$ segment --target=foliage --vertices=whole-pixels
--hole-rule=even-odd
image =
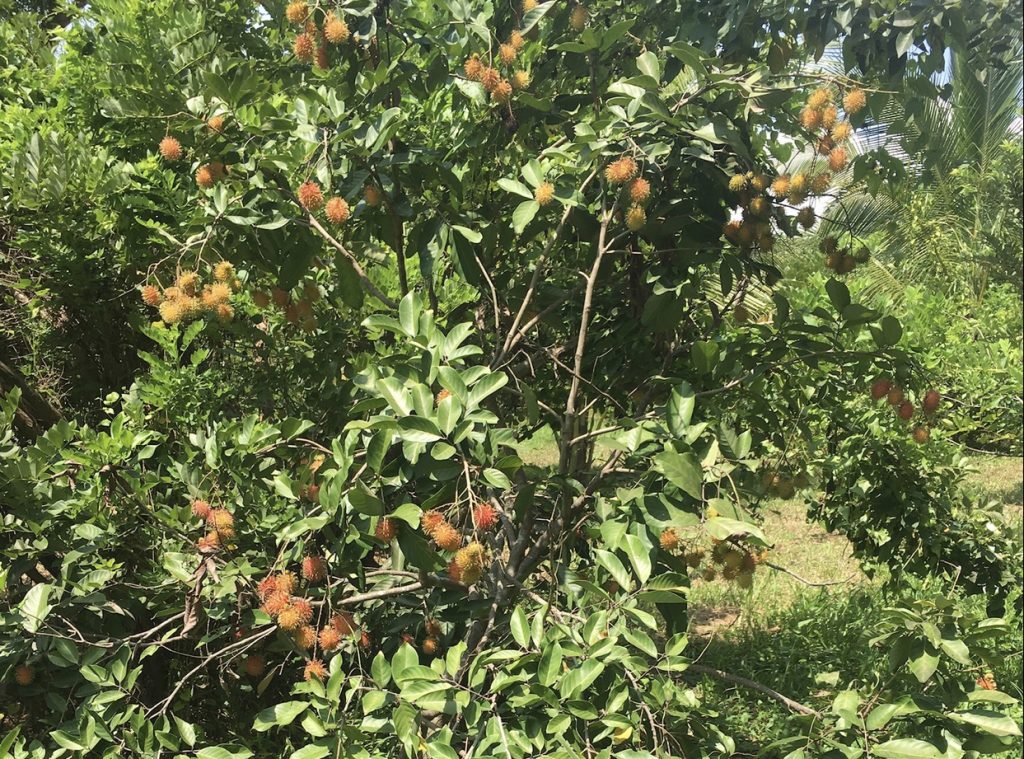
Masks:
[[[792,9],[769,4],[543,3],[524,10],[467,3],[346,3],[332,20],[321,6],[99,1],[59,36],[61,52],[2,92],[17,106],[0,123],[4,213],[17,319],[32,310],[45,323],[18,355],[73,345],[82,353],[46,359],[76,379],[67,417],[33,441],[11,432],[19,393],[4,396],[0,450],[6,607],[0,621],[5,749],[16,757],[61,755],[332,756],[722,756],[736,751],[713,704],[703,700],[687,648],[686,595],[694,572],[747,586],[773,541],[758,524],[765,495],[826,488],[820,514],[874,561],[920,574],[963,574],[971,591],[1006,596],[1020,551],[993,521],[981,525],[957,489],[942,443],[912,453],[905,428],[869,402],[869,383],[883,373],[919,400],[931,379],[903,344],[900,321],[857,302],[836,278],[825,284],[829,304],[800,309],[776,292],[775,238],[798,234],[782,199],[755,187],[793,152],[796,118],[816,86],[821,107],[858,86],[846,77],[803,85],[789,70],[839,36],[862,77],[925,84],[964,29],[978,34],[984,60],[1004,53],[1015,7],[814,3]],[[1021,732],[1003,711],[1014,699],[974,682],[1004,624],[937,600],[900,606],[878,624],[876,660],[893,662],[889,678],[840,684],[830,711],[787,702],[806,718],[768,754],[942,756],[1011,749]],[[514,445],[545,425],[554,430],[560,454],[552,465],[525,465]],[[756,241],[721,241],[735,212]],[[319,30],[344,18],[349,33],[328,47]],[[772,312],[750,314],[745,297],[767,291]],[[496,52],[502,68],[472,73]],[[915,511],[893,510],[894,493]]]

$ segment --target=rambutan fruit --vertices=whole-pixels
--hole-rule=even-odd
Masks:
[[[729,240],[733,242],[739,242],[739,234],[742,223],[738,220],[731,220],[724,225],[723,226],[723,235]]]
[[[233,527],[234,521],[233,515],[227,510],[223,508],[216,508],[209,511],[206,518],[207,523],[214,529],[219,532],[223,532]]]
[[[822,87],[813,91],[809,96],[806,103],[807,107],[817,110],[822,109],[831,104],[833,96],[830,88],[826,87]]]
[[[861,245],[853,252],[853,258],[858,264],[865,263],[870,260],[871,253],[869,248],[865,245]]]
[[[922,445],[928,442],[930,438],[930,431],[928,427],[924,425],[918,425],[913,431],[913,438],[916,443]]]
[[[816,152],[820,155],[827,156],[834,147],[835,146],[835,142],[831,136],[825,136],[818,140],[816,147]]]
[[[555,190],[554,186],[549,182],[544,181],[535,190],[534,198],[537,203],[542,206],[546,205],[554,198]]]
[[[389,544],[398,534],[399,525],[397,521],[388,517],[382,517],[377,523],[375,531],[375,537],[379,540]]]
[[[325,208],[325,216],[332,224],[343,224],[350,216],[350,209],[348,204],[344,198],[338,197],[333,197],[327,201]]]
[[[497,514],[495,509],[490,504],[484,503],[479,503],[473,510],[473,521],[477,529],[487,531],[493,528],[497,521]]]
[[[443,388],[437,392],[434,399],[434,403],[435,407],[439,407],[442,402],[447,398],[451,396],[451,392],[447,388]]]
[[[849,139],[852,133],[852,127],[849,121],[844,121],[835,125],[831,133],[832,139],[837,143],[844,142]]]
[[[484,87],[489,92],[493,92],[502,80],[500,74],[496,69],[489,67],[485,67],[481,72],[479,80]]]
[[[273,576],[269,575],[261,580],[260,581],[257,586],[257,594],[261,600],[266,600],[272,594],[277,591],[277,585],[276,580]]]
[[[381,204],[383,197],[381,190],[375,183],[367,183],[364,187],[364,200],[367,206],[372,207],[377,207]]]
[[[276,617],[290,606],[291,596],[286,592],[276,589],[269,594],[261,607],[261,609],[271,617]]]
[[[226,303],[232,297],[232,290],[228,284],[221,282],[216,282],[204,288],[201,297],[201,301],[204,308],[209,309],[215,309],[220,305]]]
[[[779,175],[772,183],[771,186],[772,193],[777,197],[785,197],[789,194],[791,181],[789,175]]]
[[[317,183],[312,181],[305,181],[299,188],[297,194],[300,203],[307,211],[314,212],[318,210],[323,206],[324,200],[321,189]]]
[[[367,630],[361,631],[358,644],[362,649],[367,650],[371,648],[373,644],[373,640],[371,636]]]
[[[636,205],[643,205],[649,200],[651,193],[651,184],[645,179],[641,177],[635,179],[629,186],[629,194],[631,202]]]
[[[742,247],[749,247],[754,241],[755,236],[754,225],[747,222],[740,223],[740,226],[737,235],[738,244]]]
[[[796,173],[791,177],[789,190],[791,195],[795,193],[798,194],[802,194],[806,192],[808,188],[808,179],[805,173]]]
[[[313,615],[313,608],[309,601],[305,598],[292,598],[291,602],[291,606],[299,615],[303,623],[309,623]]]
[[[16,683],[20,686],[25,687],[31,685],[35,678],[35,674],[33,668],[26,664],[21,664],[16,667],[14,671],[14,678]]]
[[[185,270],[179,274],[175,282],[175,287],[185,295],[194,295],[198,287],[200,279],[196,272],[189,270]]]
[[[822,122],[822,115],[820,110],[808,107],[802,110],[800,117],[801,124],[803,128],[809,131],[813,131],[819,128]]]
[[[572,10],[570,14],[570,24],[573,29],[578,32],[582,32],[586,28],[588,17],[588,12],[584,6],[577,4]]]
[[[193,515],[203,520],[207,520],[208,517],[211,511],[211,507],[209,503],[202,499],[197,499],[192,502],[191,510]]]
[[[838,238],[831,236],[825,236],[819,242],[819,248],[823,253],[828,254],[835,253],[838,249]]]
[[[516,70],[511,77],[511,82],[514,90],[524,90],[529,86],[531,81],[529,73],[523,70]]]
[[[202,164],[197,170],[195,176],[196,181],[199,186],[207,189],[213,187],[217,180],[210,164]]]
[[[317,633],[310,625],[303,625],[293,632],[293,639],[295,643],[300,649],[309,650],[313,648],[317,642]]]
[[[332,626],[326,626],[321,629],[319,633],[319,644],[322,650],[326,652],[332,651],[338,648],[341,642],[341,634]]]
[[[764,217],[770,212],[770,204],[767,198],[759,195],[751,200],[748,207],[752,214],[758,217]]]
[[[286,19],[292,24],[297,25],[301,24],[306,20],[310,13],[308,3],[303,0],[295,0],[288,4],[286,10]]]
[[[423,653],[429,656],[435,656],[440,649],[439,641],[433,637],[427,637],[422,644],[422,649]]]
[[[243,663],[243,668],[247,676],[254,678],[260,677],[265,672],[266,666],[265,658],[258,654],[250,654],[245,659]]]
[[[698,568],[703,561],[705,554],[704,549],[696,548],[684,554],[684,560],[688,567],[695,569]]]
[[[826,267],[831,270],[838,271],[842,262],[843,256],[837,252],[831,252],[826,255],[825,262]]]
[[[281,610],[277,616],[277,623],[282,629],[290,631],[298,629],[303,623],[301,616],[297,610],[292,606],[287,606]]]
[[[322,680],[327,677],[328,671],[324,663],[318,659],[311,659],[306,665],[304,669],[304,680],[309,681],[314,679],[318,680]]]
[[[473,541],[457,552],[455,558],[456,563],[464,573],[469,569],[476,567],[483,568],[484,548],[480,543]]]
[[[197,548],[202,552],[213,552],[218,550],[221,546],[221,533],[214,531],[209,531],[197,541]]]
[[[304,32],[297,35],[293,44],[293,52],[296,58],[301,61],[308,62],[312,61],[314,56],[316,47],[314,37],[308,33]]]
[[[318,45],[316,48],[314,58],[314,63],[316,67],[322,70],[326,70],[330,67],[330,63],[328,51],[326,47],[322,45]]]
[[[878,378],[872,385],[870,390],[872,399],[876,401],[884,397],[886,397],[892,388],[892,382],[885,378]]]
[[[814,225],[816,218],[815,212],[813,206],[805,206],[799,210],[796,216],[797,223],[805,229],[809,229]]]
[[[742,566],[744,554],[740,550],[733,548],[729,548],[722,554],[722,562],[726,567],[730,567],[738,569]]]
[[[938,408],[941,402],[941,396],[939,392],[933,389],[929,389],[925,394],[922,403],[922,409],[927,414],[933,414]]]
[[[453,558],[448,564],[447,571],[449,577],[456,582],[462,582],[462,570]]]
[[[848,274],[856,268],[856,259],[850,255],[843,255],[836,270],[839,274]]]
[[[774,236],[770,231],[761,233],[757,236],[756,241],[759,248],[764,251],[772,251],[776,242]]]
[[[439,511],[431,509],[423,513],[420,524],[423,531],[427,536],[432,536],[437,527],[445,523],[444,517]]]
[[[886,395],[888,403],[893,406],[896,407],[900,406],[904,401],[904,394],[900,386],[892,385]]]
[[[271,297],[276,306],[284,308],[290,301],[290,294],[282,289],[276,287],[271,290]]]
[[[149,306],[154,307],[159,306],[162,301],[162,295],[157,287],[150,285],[146,285],[141,288],[141,296],[144,303]]]
[[[439,638],[442,634],[442,629],[440,623],[433,619],[426,619],[424,622],[424,629],[429,637]]]
[[[276,586],[278,590],[288,594],[293,594],[298,586],[298,580],[295,574],[290,571],[285,571],[275,575]]]
[[[633,205],[628,209],[626,216],[626,223],[629,230],[636,232],[640,230],[646,225],[647,221],[646,212],[642,207]]]
[[[455,528],[445,521],[436,526],[432,532],[433,539],[440,549],[447,551],[456,551],[461,547],[462,541],[462,536]]]
[[[183,154],[183,150],[179,141],[175,138],[168,135],[163,138],[159,144],[159,153],[164,160],[170,162],[174,162],[180,160]]]
[[[325,21],[323,29],[324,37],[327,41],[333,44],[341,44],[348,40],[350,36],[350,31],[347,23],[343,20],[335,17],[333,13],[329,13]]]
[[[740,575],[740,570],[736,567],[727,566],[722,567],[721,574],[722,578],[730,582],[735,580]]]
[[[837,172],[843,170],[846,166],[848,162],[848,157],[846,149],[841,146],[836,146],[829,154],[829,166],[832,171]]]
[[[848,114],[854,114],[863,109],[866,105],[866,95],[863,89],[855,88],[846,93],[843,99],[843,109]]]
[[[666,551],[675,551],[679,546],[680,541],[679,536],[674,528],[667,528],[661,532],[659,539],[659,543],[662,549]]]
[[[252,296],[254,304],[257,308],[264,309],[269,307],[271,300],[269,294],[263,291],[255,291]]]
[[[233,264],[227,261],[219,261],[213,268],[213,277],[218,282],[227,283],[233,279],[235,270]]]
[[[742,302],[736,304],[733,308],[732,314],[733,316],[733,320],[738,324],[746,324],[750,319],[750,313]]]
[[[335,613],[332,617],[330,624],[340,635],[345,636],[351,635],[356,629],[354,618],[350,612],[344,611]]]
[[[463,69],[467,79],[474,81],[480,81],[484,70],[484,66],[478,54],[474,53],[463,63]]]
[[[538,4],[538,0],[523,0],[521,5],[523,14],[525,14],[537,8]]]
[[[499,46],[499,57],[505,65],[510,65],[515,61],[517,53],[516,47],[509,43],[504,43]]]
[[[701,575],[702,579],[708,582],[714,581],[716,579],[717,575],[716,569],[713,566],[709,565],[702,571]]]
[[[525,44],[525,39],[519,30],[514,30],[510,33],[509,40],[509,44],[517,51],[521,49]]]
[[[513,92],[512,84],[507,80],[501,79],[491,92],[491,98],[496,103],[503,104],[509,102]]]
[[[838,117],[838,112],[835,106],[830,105],[823,109],[821,113],[821,126],[825,129],[831,129],[836,125]]]
[[[213,115],[207,121],[207,127],[212,131],[216,133],[220,133],[224,130],[225,120],[222,115]]]
[[[305,556],[302,562],[302,574],[305,579],[310,582],[322,582],[327,576],[327,564],[322,556]]]
[[[818,195],[824,194],[830,188],[832,176],[826,172],[821,172],[814,176],[811,181],[811,191]]]
[[[904,401],[897,409],[897,416],[903,421],[908,421],[913,417],[914,411],[914,405],[908,401]]]
[[[739,192],[746,189],[749,181],[745,174],[734,174],[729,180],[728,186],[730,191],[735,192]]]
[[[629,156],[624,156],[609,164],[605,170],[605,176],[608,181],[613,184],[623,184],[634,178],[637,174],[638,170],[638,166],[635,160]]]
[[[753,578],[754,576],[753,572],[745,571],[740,571],[735,578],[736,584],[740,589],[749,590],[753,585]]]

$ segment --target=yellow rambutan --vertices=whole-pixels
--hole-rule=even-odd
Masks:
[[[630,199],[634,204],[639,205],[646,203],[649,199],[651,194],[651,187],[649,182],[645,179],[641,177],[634,180],[629,187],[629,193]]]
[[[307,211],[314,212],[318,210],[322,207],[324,200],[322,192],[318,184],[312,181],[305,181],[299,188],[297,194],[300,203]]]
[[[364,200],[367,206],[372,207],[376,207],[381,204],[383,197],[381,190],[375,183],[367,183],[364,187]]]
[[[221,544],[221,534],[216,531],[210,531],[196,542],[199,550],[204,552],[218,550]]]
[[[213,276],[216,281],[221,282],[227,282],[234,277],[234,265],[227,261],[219,261],[213,268]]]
[[[300,649],[309,650],[315,646],[318,638],[316,631],[310,625],[303,625],[294,631],[292,636],[295,643]]]
[[[570,24],[575,31],[582,32],[586,27],[588,16],[588,12],[584,6],[577,4],[572,10],[570,14]]]
[[[543,182],[536,188],[534,197],[537,203],[542,206],[548,204],[554,197],[555,189],[551,182]]]
[[[484,70],[484,66],[478,54],[474,53],[464,63],[463,68],[467,79],[478,82],[481,78]]]
[[[144,303],[149,306],[154,307],[158,306],[162,300],[162,295],[157,287],[150,285],[146,285],[141,288],[141,296]]]
[[[838,143],[844,142],[849,139],[852,134],[852,126],[849,121],[843,121],[837,124],[836,124],[832,131],[831,136],[834,141]]]
[[[642,207],[635,205],[629,208],[626,215],[626,222],[627,226],[631,231],[636,232],[643,228],[647,222],[646,213]]]
[[[746,188],[749,180],[745,174],[734,174],[730,179],[728,185],[730,191],[735,192],[740,192]]]
[[[525,70],[517,70],[512,74],[511,82],[515,90],[522,90],[527,88],[530,83],[530,75]]]
[[[831,170],[835,172],[843,170],[846,167],[848,160],[847,152],[843,146],[837,146],[829,153],[829,166]]]
[[[298,585],[298,580],[295,574],[290,571],[285,571],[275,575],[276,588],[281,591],[290,595],[294,593]]]
[[[302,32],[296,36],[293,45],[293,51],[296,58],[302,61],[308,62],[313,60],[316,46],[313,36],[306,32]]]
[[[207,515],[206,520],[211,527],[219,532],[222,532],[227,529],[233,527],[234,521],[233,515],[227,510],[223,508],[211,509]]]
[[[486,67],[481,71],[479,80],[484,87],[489,92],[493,92],[502,80],[499,72],[495,69],[491,67]]]
[[[514,30],[510,33],[509,40],[509,44],[517,51],[521,49],[525,44],[525,39],[519,30]]]
[[[179,141],[175,138],[168,135],[163,138],[159,144],[159,153],[163,159],[170,162],[177,161],[182,157],[183,153],[182,147]]]
[[[446,521],[443,521],[435,527],[432,533],[432,537],[440,549],[447,551],[455,551],[459,549],[462,543],[462,537],[460,533]]]
[[[319,635],[319,643],[322,650],[326,652],[332,651],[338,648],[341,642],[341,635],[338,630],[331,626],[326,626],[321,629]]]
[[[538,0],[522,0],[522,5],[521,5],[523,14],[528,13],[538,7]]]
[[[789,175],[779,175],[772,183],[771,186],[772,193],[777,197],[786,197],[790,190],[791,181]]]
[[[333,13],[329,13],[326,18],[323,29],[325,39],[332,44],[341,44],[348,40],[350,36],[350,31],[347,23],[343,20],[335,17]]]
[[[484,548],[479,542],[472,542],[457,552],[454,561],[461,574],[461,582],[467,585],[473,585],[482,575],[484,556]]]
[[[205,521],[208,517],[211,511],[211,507],[209,503],[202,499],[197,499],[193,501],[191,509],[193,515]]]
[[[207,121],[207,127],[212,131],[216,133],[220,133],[224,130],[225,121],[224,117],[218,114],[210,117]]]
[[[770,204],[767,198],[759,195],[751,200],[748,207],[750,211],[754,216],[763,217],[769,213],[770,209]]]
[[[218,306],[226,303],[231,298],[232,292],[230,286],[222,282],[215,282],[203,289],[201,300],[204,308],[215,310]]]
[[[261,580],[260,581],[257,586],[257,594],[261,600],[266,600],[269,596],[277,591],[277,586],[276,579],[272,576],[269,575]]]
[[[339,197],[333,197],[327,201],[325,208],[325,216],[332,224],[340,224],[346,222],[350,215],[350,209],[346,199]]]
[[[499,57],[505,65],[510,65],[516,58],[517,52],[515,47],[509,43],[504,43],[499,46]]]
[[[819,128],[822,122],[822,115],[820,110],[808,107],[802,110],[800,117],[801,124],[803,128],[809,131],[813,131]]]
[[[203,188],[209,188],[213,187],[217,180],[217,178],[210,164],[203,164],[196,170],[195,178],[198,185]]]
[[[613,184],[623,184],[629,181],[635,177],[638,171],[638,166],[635,160],[629,156],[624,156],[609,164],[605,170],[605,176],[608,181]]]
[[[796,173],[790,180],[789,192],[801,194],[806,192],[808,188],[808,179],[806,175],[802,173]]]
[[[327,575],[327,564],[323,557],[311,555],[304,557],[302,564],[302,574],[305,579],[310,582],[319,582],[325,579]]]
[[[308,4],[305,0],[295,0],[288,4],[286,10],[286,17],[289,22],[296,25],[302,24],[306,20],[309,15],[310,11]]]
[[[846,93],[843,99],[843,105],[844,111],[848,114],[854,114],[863,109],[866,105],[866,96],[865,91],[859,88],[855,88]]]
[[[675,551],[679,546],[679,538],[678,534],[674,528],[668,528],[663,530],[659,537],[659,543],[662,549],[666,551]]]
[[[445,522],[444,516],[439,511],[431,509],[423,513],[420,524],[425,534],[432,536],[437,527]]]
[[[821,126],[825,129],[831,129],[836,123],[838,119],[838,112],[835,106],[830,105],[823,109],[821,113]]]
[[[185,306],[180,299],[164,300],[159,306],[159,313],[163,322],[170,325],[178,323],[182,321],[186,311]]]
[[[399,526],[397,521],[388,517],[382,517],[378,522],[375,529],[375,537],[380,540],[387,543],[391,542],[397,535]]]
[[[309,681],[315,679],[322,680],[326,677],[328,672],[326,667],[322,661],[318,659],[311,659],[306,665],[304,669],[304,680]]]
[[[820,110],[831,104],[833,96],[831,89],[827,87],[820,87],[812,92],[807,99],[806,105],[810,108],[816,110]]]
[[[182,292],[187,295],[195,295],[200,281],[199,275],[195,272],[190,270],[185,270],[179,274],[175,282],[175,286]]]
[[[491,92],[491,98],[496,103],[503,104],[509,102],[513,92],[512,84],[507,80],[501,79]]]
[[[297,612],[303,623],[309,623],[313,615],[313,608],[309,601],[305,598],[297,598],[293,597],[291,600],[291,608]]]

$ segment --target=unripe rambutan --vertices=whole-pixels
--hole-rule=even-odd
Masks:
[[[31,685],[35,678],[35,674],[33,668],[26,664],[21,664],[16,667],[14,671],[14,678],[16,683],[23,687]]]
[[[831,252],[826,255],[825,262],[825,266],[829,269],[837,271],[840,267],[843,256],[837,252]]]
[[[198,185],[203,188],[209,188],[213,187],[217,180],[214,173],[211,168],[210,164],[203,164],[196,170],[195,178]]]
[[[376,538],[386,543],[390,543],[397,535],[399,526],[397,521],[388,517],[382,517],[378,522],[376,526],[375,533]]]
[[[511,98],[513,91],[512,85],[508,80],[502,79],[494,88],[491,94],[492,100],[496,103],[503,104],[508,102]]]
[[[749,181],[745,174],[734,174],[730,179],[728,185],[730,191],[735,192],[740,192],[746,188]]]
[[[635,232],[640,230],[646,225],[647,219],[646,214],[643,208],[639,206],[631,206],[627,212],[626,217],[627,226],[630,230]]]
[[[820,110],[808,107],[802,110],[800,117],[801,124],[803,128],[809,131],[813,131],[819,128],[822,122],[822,116]]]
[[[843,99],[843,105],[844,111],[848,114],[854,114],[863,109],[866,105],[866,96],[864,90],[856,88],[846,93]]]
[[[478,54],[474,53],[463,63],[463,69],[467,79],[478,82],[481,78],[484,70],[484,66]]]
[[[689,567],[695,569],[701,565],[705,555],[704,549],[697,548],[684,555],[684,561]]]
[[[892,385],[886,396],[889,404],[895,407],[900,406],[904,401],[904,394],[901,388],[898,386]]]
[[[304,32],[297,35],[293,44],[293,53],[298,60],[307,62],[312,61],[314,56],[316,47],[314,39],[309,33]]]
[[[836,146],[829,154],[829,165],[831,170],[835,172],[840,171],[846,167],[848,161],[848,157],[845,148],[841,146]]]
[[[439,638],[442,634],[442,629],[440,624],[435,619],[426,619],[424,622],[424,629],[429,637]]]
[[[913,417],[914,411],[914,405],[908,401],[904,401],[898,408],[897,415],[902,421],[908,421]]]
[[[816,217],[813,206],[805,206],[799,210],[796,216],[797,223],[801,225],[805,229],[809,229],[814,225]]]
[[[629,189],[630,200],[637,205],[645,204],[649,200],[651,192],[650,182],[643,178],[637,178],[630,184]]]
[[[290,301],[290,294],[282,289],[276,287],[271,290],[271,297],[273,301],[277,306],[282,307],[286,306]]]
[[[856,259],[850,255],[842,255],[842,256],[836,271],[841,274],[847,274],[853,271],[856,267]]]
[[[492,529],[497,521],[497,514],[494,508],[490,504],[482,503],[476,506],[473,510],[473,520],[476,528],[485,531]]]
[[[554,197],[555,190],[553,185],[549,182],[544,181],[536,189],[534,199],[539,205],[543,206],[549,203]]]
[[[314,58],[314,63],[316,67],[322,70],[327,70],[330,66],[330,62],[328,52],[326,47],[322,45],[318,45],[316,48]]]
[[[738,242],[739,238],[739,234],[742,224],[739,220],[731,220],[723,226],[723,235],[729,240],[733,242]]]
[[[736,567],[724,566],[721,571],[722,578],[730,582],[735,580],[740,575],[740,570]]]
[[[443,515],[439,511],[431,509],[423,513],[420,524],[423,531],[427,536],[432,536],[437,527],[446,522]]]
[[[323,206],[324,200],[322,192],[318,184],[312,181],[305,181],[299,188],[297,194],[300,203],[307,211],[314,212],[318,210]]]
[[[318,639],[316,631],[309,625],[303,625],[293,632],[293,639],[295,643],[300,649],[309,650],[313,648],[316,644]]]
[[[740,571],[735,579],[738,587],[745,590],[749,590],[753,585],[753,572],[749,571]]]
[[[207,120],[207,127],[212,131],[216,133],[222,132],[224,127],[225,121],[224,117],[220,115],[214,115]]]
[[[515,90],[525,90],[529,85],[531,80],[528,72],[521,70],[516,70],[511,77],[511,81],[512,85]]]
[[[307,556],[303,558],[302,567],[302,574],[305,579],[310,582],[319,582],[325,579],[327,575],[327,564],[323,557],[317,556]]]
[[[208,517],[211,511],[211,505],[206,501],[201,499],[197,499],[193,501],[191,509],[193,515],[203,520],[207,520]]]
[[[678,534],[674,528],[667,528],[660,533],[659,542],[662,549],[666,551],[674,551],[678,548],[680,543]]]
[[[581,5],[576,5],[572,10],[570,14],[570,24],[575,31],[582,32],[586,27],[588,16],[586,8]]]
[[[790,188],[790,179],[789,175],[781,175],[774,180],[771,185],[772,192],[775,196],[780,198],[788,195]]]
[[[285,320],[289,323],[293,324],[299,322],[299,315],[298,310],[295,304],[289,304],[284,311]]]
[[[708,582],[714,581],[716,579],[717,575],[716,569],[713,566],[709,565],[702,571],[701,575],[702,579]]]
[[[260,655],[256,654],[249,654],[244,661],[243,666],[246,675],[253,678],[259,677],[265,672],[266,666],[265,659]]]
[[[327,16],[324,26],[324,36],[327,41],[333,44],[341,44],[348,40],[350,36],[350,31],[347,23],[343,20],[336,17],[332,13]]]
[[[445,521],[435,527],[432,533],[432,537],[440,549],[447,551],[458,551],[462,543],[462,536],[457,530]]]
[[[843,121],[836,125],[832,131],[831,136],[836,143],[844,142],[849,139],[852,133],[852,127],[849,121]]]
[[[613,184],[623,184],[631,180],[636,176],[638,169],[636,161],[631,156],[623,156],[607,166],[605,170],[605,176],[608,181]]]
[[[775,242],[774,235],[770,232],[763,232],[757,236],[756,242],[759,248],[764,251],[769,251],[773,250]]]
[[[763,217],[767,215],[770,210],[770,204],[766,197],[759,196],[752,199],[748,207],[752,214],[758,217]]]
[[[484,87],[489,92],[493,92],[502,80],[500,74],[496,69],[490,67],[486,67],[481,71],[479,80]]]
[[[922,402],[922,409],[927,414],[932,414],[937,410],[941,402],[941,396],[939,392],[933,389],[931,389],[926,392]]]
[[[821,87],[812,92],[809,96],[806,103],[807,107],[817,110],[823,109],[832,102],[832,91],[827,87]]]
[[[339,197],[333,197],[326,202],[325,211],[325,216],[332,224],[340,224],[345,222],[350,216],[350,209],[346,199]]]
[[[876,401],[886,396],[892,388],[892,383],[887,379],[883,378],[879,378],[872,384],[870,392],[872,399]]]
[[[828,191],[831,184],[831,175],[826,172],[815,174],[811,181],[811,188],[814,193],[820,195]]]
[[[158,306],[162,301],[162,295],[157,287],[150,285],[146,285],[141,288],[141,296],[144,303],[149,306],[154,307]]]
[[[838,117],[838,112],[835,106],[830,105],[821,111],[821,126],[826,129],[831,129],[836,124]]]
[[[435,656],[441,647],[437,639],[433,637],[427,637],[422,644],[422,649],[425,654],[429,656]]]
[[[309,15],[310,10],[308,4],[303,0],[295,0],[286,7],[286,17],[289,22],[296,25],[302,24]]]
[[[516,58],[517,52],[515,47],[509,43],[504,43],[499,46],[499,56],[502,62],[506,65],[510,65]]]
[[[372,207],[376,207],[380,205],[382,201],[382,193],[379,187],[373,183],[367,183],[364,187],[364,200],[367,206]]]
[[[295,574],[289,570],[276,575],[275,579],[277,589],[288,594],[293,594],[298,586],[298,580]]]
[[[314,679],[321,680],[326,678],[328,671],[326,667],[322,661],[318,659],[311,659],[306,665],[304,669],[304,680],[309,681]]]
[[[871,255],[870,250],[866,245],[861,245],[854,251],[853,256],[854,260],[858,263],[865,263],[869,260]]]
[[[332,651],[339,647],[341,640],[341,634],[332,626],[326,626],[320,630],[319,637],[319,644],[322,650],[326,652]]]
[[[826,236],[820,240],[819,245],[821,252],[828,254],[836,252],[838,249],[838,238],[831,236]]]
[[[261,291],[255,291],[252,296],[254,304],[261,309],[267,308],[270,304],[271,300],[268,293]]]
[[[163,138],[159,144],[159,152],[161,156],[165,161],[172,162],[180,160],[183,154],[182,146],[176,138],[168,135]]]
[[[356,629],[354,618],[350,612],[342,611],[335,613],[331,619],[331,625],[340,635],[345,636],[351,635]]]
[[[733,319],[738,324],[746,324],[750,319],[750,313],[742,302],[736,304],[733,308]]]
[[[517,51],[521,49],[525,44],[525,39],[519,30],[514,30],[510,33],[509,40],[509,44]]]
[[[918,425],[913,431],[913,438],[916,443],[923,445],[930,439],[930,431],[928,427],[924,425]]]

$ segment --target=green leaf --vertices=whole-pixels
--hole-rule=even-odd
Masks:
[[[915,652],[911,654],[909,662],[909,667],[911,671],[921,684],[928,681],[936,670],[939,663],[939,658],[934,648],[930,645],[918,642],[915,647]]]
[[[314,744],[310,744],[290,754],[289,759],[321,759],[330,755],[331,751],[327,746],[318,745]]]
[[[525,228],[534,218],[540,209],[540,205],[534,200],[527,200],[519,204],[514,211],[512,217],[513,229],[516,234],[521,234]]]
[[[281,726],[289,724],[309,707],[309,703],[302,701],[291,701],[280,703],[262,710],[256,717],[252,728],[258,732],[264,732],[275,726]]]
[[[887,347],[894,346],[900,341],[903,331],[901,323],[895,317],[887,315],[883,317],[880,323],[881,331],[881,343],[879,347]]]
[[[534,193],[524,184],[516,180],[505,178],[497,180],[499,187],[515,194],[517,194],[530,200],[534,200]]]
[[[594,554],[599,564],[606,569],[623,589],[628,589],[632,587],[631,577],[619,559],[614,554],[602,549],[595,549]]]
[[[542,685],[550,687],[558,678],[561,674],[562,670],[563,651],[561,645],[557,641],[544,647],[538,667],[538,680]]]
[[[22,617],[22,628],[29,633],[35,633],[40,627],[53,607],[48,602],[53,586],[49,584],[41,583],[33,586],[25,595],[18,607],[20,613]]]
[[[517,606],[513,612],[510,619],[510,629],[513,637],[520,647],[524,648],[528,647],[529,641],[529,628],[526,615],[521,606]]]
[[[485,480],[494,487],[503,490],[511,489],[511,482],[505,474],[496,468],[486,468],[482,473]]]
[[[717,343],[709,341],[696,341],[691,348],[691,358],[697,371],[703,374],[710,374],[718,364],[719,358],[719,348]]]
[[[837,312],[842,312],[846,307],[850,305],[851,299],[849,291],[846,285],[838,280],[833,278],[828,280],[825,286],[828,295],[833,306]]]
[[[247,749],[232,746],[230,750],[221,746],[216,746],[212,747],[207,747],[198,751],[196,755],[197,759],[247,759],[253,756],[253,752]]]
[[[646,583],[651,574],[652,566],[650,555],[650,548],[644,544],[639,537],[628,533],[624,538],[625,550],[628,557],[633,567],[636,572],[641,584]]]
[[[892,740],[873,746],[871,750],[872,755],[886,759],[945,759],[946,753],[932,743],[917,739],[902,738]]]
[[[951,720],[965,724],[970,724],[992,735],[1003,737],[1008,736],[1021,736],[1021,730],[1011,717],[994,711],[979,709],[964,710],[947,714]]]
[[[673,484],[692,497],[699,500],[702,498],[702,472],[700,464],[695,455],[691,453],[682,454],[671,451],[666,451],[653,458],[654,468]]]
[[[678,386],[672,389],[666,408],[667,420],[670,432],[677,437],[681,438],[685,435],[693,414],[695,403],[695,397],[693,389],[688,382],[683,382]]]
[[[651,77],[656,81],[660,80],[661,76],[660,64],[655,53],[651,51],[647,51],[639,56],[636,61],[637,67],[642,73]]]

